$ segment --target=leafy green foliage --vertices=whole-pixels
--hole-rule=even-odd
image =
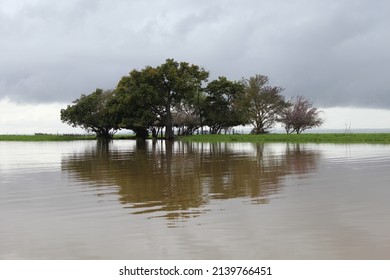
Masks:
[[[166,139],[172,139],[174,135],[173,126],[179,129],[179,135],[191,135],[200,127],[208,126],[212,134],[218,134],[235,126],[249,124],[253,125],[252,134],[266,134],[279,120],[285,124],[287,133],[294,131],[298,133],[309,128],[321,125],[323,121],[317,117],[318,111],[309,103],[303,103],[300,108],[291,107],[282,94],[283,88],[270,86],[268,76],[259,75],[237,82],[228,80],[225,76],[212,81],[205,87],[209,73],[199,66],[183,62],[177,62],[172,59],[167,59],[164,63],[156,67],[147,66],[140,70],[133,69],[127,76],[122,77],[114,91],[104,91],[99,89],[88,95],[83,95],[66,108],[61,110],[61,120],[75,127],[77,126],[96,133],[99,138],[111,138],[118,129],[132,129],[138,138],[147,138],[150,130],[155,138],[164,127]],[[305,118],[305,123],[298,123],[296,118],[293,124],[290,114],[298,112],[304,113],[300,118],[301,122]]]
[[[148,129],[161,126],[164,112],[164,108],[161,104],[158,90],[156,89],[158,78],[158,73],[155,68],[149,66],[140,71],[136,70],[131,71],[129,75],[122,78],[119,82],[116,90],[115,111],[121,116],[121,120],[119,124],[121,128],[131,129],[136,133],[137,137],[146,138],[148,134]]]
[[[158,128],[165,126],[167,139],[173,138],[173,127],[174,123],[173,116],[173,112],[177,113],[182,113],[182,109],[186,106],[187,108],[194,107],[196,103],[196,96],[201,87],[202,81],[206,80],[208,76],[208,72],[198,66],[189,64],[185,62],[177,62],[172,59],[167,59],[165,63],[155,68],[148,66],[140,71],[134,69],[129,75],[122,78],[117,87],[118,97],[118,108],[123,117],[121,126],[137,131],[144,131],[148,129]]]
[[[196,65],[190,64],[186,62],[177,62],[172,59],[167,59],[165,63],[156,68],[159,74],[159,84],[162,85],[158,88],[161,99],[161,104],[165,107],[164,116],[164,123],[166,130],[166,138],[171,139],[174,137],[173,128],[172,109],[179,113],[184,106],[195,106],[198,94],[201,89],[202,82],[207,80],[209,73],[202,68]]]
[[[220,133],[222,129],[227,129],[234,126],[239,125],[244,123],[243,115],[238,105],[238,101],[242,96],[244,87],[241,83],[230,81],[225,77],[219,77],[218,80],[211,81],[206,88],[207,98],[206,96],[203,108],[203,114],[205,119],[204,124],[210,127],[211,134],[216,134]]]
[[[80,127],[88,131],[92,131],[100,138],[111,138],[116,132],[118,128],[118,122],[117,115],[112,110],[111,104],[114,98],[114,92],[109,90],[105,91],[98,89],[96,91],[88,95],[81,95],[81,97],[73,102],[73,105],[68,105],[66,109],[61,109],[61,121],[75,127]]]

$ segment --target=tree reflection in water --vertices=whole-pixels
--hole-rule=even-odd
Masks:
[[[108,143],[97,142],[96,146],[88,148],[83,152],[64,156],[62,160],[62,171],[68,173],[72,180],[81,183],[96,186],[99,194],[99,186],[110,186],[116,190],[120,201],[126,208],[130,208],[133,214],[152,214],[148,217],[165,217],[169,219],[185,219],[199,215],[208,209],[206,207],[210,200],[243,197],[250,198],[253,203],[268,203],[273,195],[281,191],[286,175],[295,175],[302,176],[314,171],[320,156],[319,152],[308,149],[298,144],[261,144],[239,143],[196,143],[161,141],[128,142],[123,146],[120,141]],[[102,190],[101,195],[107,193]]]

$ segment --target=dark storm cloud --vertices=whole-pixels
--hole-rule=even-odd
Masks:
[[[12,100],[23,102],[70,102],[83,93],[89,93],[97,87],[114,88],[120,78],[134,68],[141,68],[146,65],[160,65],[168,56],[200,65],[211,71],[212,79],[223,74],[232,79],[238,79],[259,73],[270,76],[271,83],[284,87],[287,96],[302,94],[312,99],[317,106],[356,106],[390,108],[390,95],[387,77],[390,72],[390,37],[388,30],[390,19],[387,14],[390,9],[390,2],[383,0],[372,1],[340,0],[325,1],[307,0],[287,1],[277,0],[249,1],[132,1],[110,0],[91,1],[75,0],[59,2],[46,0],[24,1],[6,0],[0,7],[0,99],[7,96]]]

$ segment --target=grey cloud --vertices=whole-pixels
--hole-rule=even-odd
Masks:
[[[299,94],[308,96],[318,106],[354,106],[390,108],[390,94],[386,79],[390,69],[390,38],[388,34],[390,2],[383,0],[373,1],[333,0],[329,1],[309,0],[287,1],[278,0],[210,1],[108,1],[76,0],[60,2],[46,0],[26,1],[24,5],[17,7],[11,12],[5,8],[0,8],[0,62],[0,99],[6,96],[19,102],[70,102],[83,93],[92,92],[96,87],[113,88],[120,78],[134,68],[160,64],[169,57],[198,64],[211,71],[212,78],[223,74],[234,80],[259,73],[270,76],[271,83],[284,87],[287,97]]]

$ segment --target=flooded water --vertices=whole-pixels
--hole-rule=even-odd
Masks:
[[[107,145],[92,141],[58,142],[0,142],[0,259],[390,259],[390,145],[270,144],[230,143],[138,142],[127,140],[117,140]]]

